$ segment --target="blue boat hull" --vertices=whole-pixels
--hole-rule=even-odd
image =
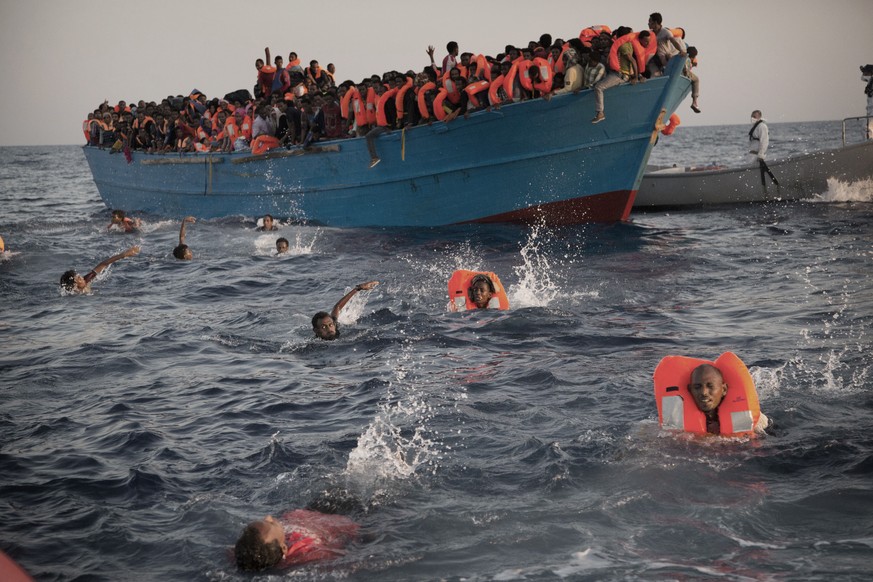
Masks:
[[[147,154],[135,152],[129,164],[123,155],[87,146],[83,148],[99,192],[107,206],[177,218],[192,215],[202,218],[264,214],[338,227],[391,226],[435,226],[471,222],[531,222],[541,220],[554,225],[626,220],[653,144],[653,128],[661,115],[669,116],[691,89],[689,81],[672,70],[673,74],[633,86],[627,84],[605,91],[607,120],[593,126],[594,99],[592,91],[507,105],[498,110],[477,112],[447,124],[442,122],[383,135],[374,140],[382,162],[372,169],[365,138],[321,142],[309,149],[273,150],[258,157],[247,153],[219,154]]]

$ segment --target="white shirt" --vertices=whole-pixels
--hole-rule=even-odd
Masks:
[[[762,117],[759,121],[760,121],[752,132],[749,149],[751,153],[760,159],[764,159],[769,145],[769,131],[765,121]]]

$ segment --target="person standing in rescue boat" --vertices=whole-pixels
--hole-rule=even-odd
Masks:
[[[754,110],[751,115],[751,119],[752,127],[748,134],[750,143],[749,150],[748,163],[753,163],[764,160],[769,146],[769,130],[760,110]]]
[[[720,370],[711,364],[701,364],[692,371],[688,388],[698,409],[706,416],[706,429],[709,434],[720,434],[720,423],[718,413],[718,408],[726,395],[728,387]],[[764,432],[770,425],[770,421],[762,412],[757,423],[754,428],[755,432]]]

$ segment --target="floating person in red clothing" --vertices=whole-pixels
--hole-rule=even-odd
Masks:
[[[247,525],[235,545],[234,552],[237,566],[242,570],[257,571],[275,567],[281,569],[316,561],[327,560],[339,557],[345,554],[345,547],[357,538],[359,525],[347,517],[341,515],[327,514],[316,511],[298,509],[286,513],[278,519],[268,516]]]
[[[340,334],[339,328],[337,320],[342,309],[355,294],[362,290],[372,290],[378,283],[378,281],[370,281],[357,285],[337,302],[330,313],[321,311],[315,314],[312,319],[312,324],[315,335],[321,339],[330,341],[338,338]]]
[[[83,277],[74,270],[68,270],[60,277],[60,285],[66,292],[77,294],[89,293],[91,291],[90,284],[97,276],[100,273],[113,263],[125,258],[131,257],[137,255],[140,251],[140,246],[133,246],[122,252],[113,256],[100,263]]]

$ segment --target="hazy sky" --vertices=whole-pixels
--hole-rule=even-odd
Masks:
[[[0,0],[0,145],[82,144],[81,122],[102,100],[156,100],[197,88],[211,97],[255,85],[254,61],[267,46],[285,58],[292,49],[305,61],[335,62],[339,82],[389,70],[421,69],[428,61],[424,51],[432,43],[441,61],[447,41],[457,40],[462,51],[495,55],[507,44],[522,45],[546,32],[563,39],[578,35],[580,29],[591,24],[624,25],[640,30],[646,26],[649,12],[661,11],[666,26],[686,28],[689,43],[698,47],[702,114],[691,113],[688,100],[679,110],[684,125],[747,123],[751,109],[761,109],[770,122],[841,119],[866,112],[859,66],[873,60],[873,0],[664,0],[649,2],[630,0],[520,2],[516,0],[434,3],[415,0],[321,0],[302,2],[287,0],[136,1],[117,0]]]

